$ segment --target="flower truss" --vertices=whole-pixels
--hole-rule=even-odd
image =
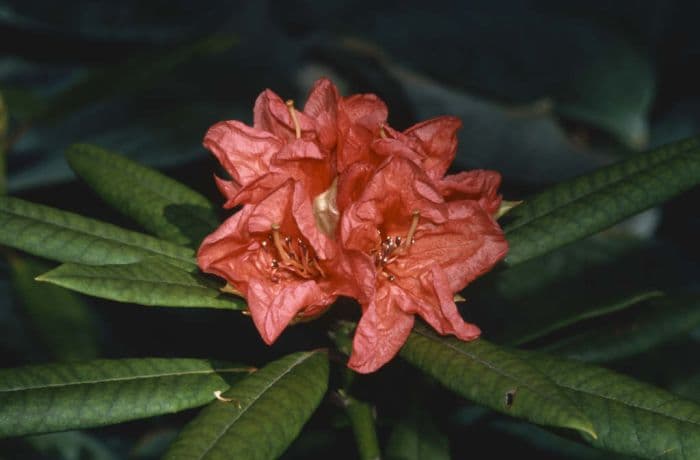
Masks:
[[[498,190],[500,175],[493,171],[478,170],[446,175],[457,149],[456,134],[462,123],[454,117],[439,117],[415,125],[400,133],[387,125],[388,108],[377,96],[365,93],[342,98],[330,80],[322,79],[315,83],[302,112],[268,89],[256,99],[252,128],[238,121],[222,121],[209,128],[203,144],[212,151],[231,178],[214,178],[229,207],[243,206],[202,242],[197,259],[202,270],[223,277],[232,289],[247,298],[251,316],[265,343],[272,344],[290,322],[319,316],[340,296],[356,298],[363,310],[355,335],[349,367],[363,373],[373,372],[395,356],[410,335],[416,313],[441,334],[452,334],[465,341],[479,337],[480,328],[463,320],[455,304],[455,294],[506,256],[508,245],[495,217],[502,205]]]

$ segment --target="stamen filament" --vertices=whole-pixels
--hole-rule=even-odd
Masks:
[[[413,238],[417,229],[420,217],[420,213],[417,209],[412,212],[412,221],[408,232],[406,238],[406,244],[409,246],[413,244]]]
[[[273,242],[280,256],[284,262],[289,262],[290,258],[283,245],[280,236],[280,231],[279,233],[280,228],[279,224],[272,224],[271,228],[272,232]]]
[[[285,102],[287,106],[293,123],[295,128],[295,135],[296,139],[301,139],[301,128],[297,118],[296,113],[294,106],[294,101],[290,99]]]

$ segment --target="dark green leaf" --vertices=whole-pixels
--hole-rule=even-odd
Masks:
[[[2,92],[0,92],[0,195],[4,195],[6,191],[6,161],[5,157],[6,151],[6,138],[8,126],[8,118],[7,108],[4,101]]]
[[[358,450],[359,458],[363,460],[377,460],[381,457],[380,453],[379,442],[377,438],[373,407],[367,402],[358,400],[348,395],[343,391],[339,389],[338,393],[350,421],[355,438]]]
[[[297,436],[322,399],[328,384],[328,357],[323,350],[289,355],[272,363],[233,386],[224,396],[233,400],[228,402],[220,401],[215,402],[202,411],[184,430],[166,455],[165,459],[227,459],[232,458],[259,459],[273,459],[278,457]]]
[[[497,411],[544,425],[573,429],[596,437],[596,431],[588,417],[582,413],[573,401],[550,380],[530,365],[529,361],[519,358],[511,351],[480,339],[468,342],[438,336],[422,325],[417,325],[401,351],[401,356],[420,369],[432,376],[448,388],[467,398]]]
[[[67,160],[74,171],[109,204],[137,222],[147,230],[162,238],[179,244],[198,245],[203,238],[217,227],[218,220],[210,202],[206,198],[182,184],[150,168],[141,165],[123,156],[112,153],[95,146],[79,144],[70,147],[66,153]]]
[[[661,344],[687,335],[691,330],[700,325],[700,301],[699,297],[683,296],[654,299],[620,315],[605,319],[603,324],[595,322],[585,330],[546,347],[546,351],[564,355],[579,360],[593,362],[605,362],[627,357],[641,353]]]
[[[229,379],[249,370],[244,368],[216,366],[207,361],[192,359],[126,359],[122,360],[99,360],[82,363],[39,365],[0,370],[0,437],[26,435],[99,426],[174,412],[206,404],[214,399],[214,391],[224,391],[230,387]]]
[[[386,452],[386,458],[390,460],[450,460],[449,440],[445,434],[440,431],[433,421],[430,412],[416,404],[411,404],[408,414],[400,419],[396,424],[387,443]]]
[[[534,425],[521,422],[499,420],[488,424],[498,431],[522,440],[537,449],[538,452],[547,452],[560,455],[558,458],[570,460],[615,460],[630,459],[630,457],[613,454],[607,451],[596,449],[590,446],[580,442],[560,436],[550,431]],[[509,442],[505,438],[504,442]]]
[[[221,293],[211,281],[199,274],[189,272],[165,262],[158,258],[150,258],[134,263],[97,266],[93,265],[65,264],[38,277],[37,281],[44,281],[89,295],[122,302],[134,303],[142,305],[176,307],[203,307],[233,309],[245,309],[245,303],[240,299]]]
[[[163,256],[177,265],[194,269],[195,263],[192,250],[162,240],[68,212],[9,197],[0,197],[0,243],[42,257],[62,262],[74,262],[95,265],[132,263],[151,256]]]
[[[696,138],[674,143],[558,185],[541,193],[515,209],[512,213],[516,220],[504,228],[511,247],[506,261],[509,265],[515,265],[602,230],[628,217],[667,200],[673,196],[700,183],[700,147]]]
[[[517,355],[526,360],[567,393],[580,409],[593,423],[597,439],[586,437],[587,441],[597,447],[628,455],[652,459],[660,458],[682,460],[700,458],[700,406],[663,390],[602,368],[534,352],[518,351]]]
[[[47,270],[47,265],[27,258],[11,257],[10,262],[13,286],[32,327],[53,358],[62,361],[70,361],[95,359],[98,354],[96,323],[92,312],[79,296],[64,289],[46,284],[40,284],[35,281],[35,277]]]
[[[232,47],[237,40],[232,37],[218,37],[214,36],[201,39],[195,42],[176,47],[167,53],[160,53],[156,55],[149,53],[135,57],[112,67],[90,72],[80,81],[69,90],[59,93],[50,101],[46,104],[46,110],[39,114],[38,118],[45,120],[54,120],[65,116],[71,112],[91,103],[108,97],[127,94],[157,85],[160,80],[167,78],[171,72],[181,65],[201,56],[220,53]]]

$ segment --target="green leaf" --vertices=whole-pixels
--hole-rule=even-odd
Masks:
[[[322,399],[328,384],[328,358],[324,350],[292,354],[271,363],[233,386],[224,396],[233,400],[231,402],[217,401],[207,407],[186,427],[166,455],[165,459],[228,459],[232,457],[250,459],[273,459],[278,457],[297,436]]]
[[[180,244],[195,246],[218,226],[218,219],[210,203],[206,198],[182,184],[150,168],[143,166],[122,156],[92,145],[79,144],[69,147],[66,156],[71,168],[94,190],[109,204],[137,222],[150,232],[164,239]]]
[[[249,369],[218,366],[208,361],[193,359],[125,359],[121,360],[99,360],[82,363],[75,363],[39,365],[0,370],[0,437],[17,436],[99,426],[175,412],[205,404],[214,399],[214,391],[224,391],[230,387],[229,379]]]
[[[36,283],[35,277],[49,268],[46,264],[26,258],[11,257],[9,261],[12,273],[12,285],[34,330],[53,358],[60,361],[94,360],[98,354],[96,323],[92,312],[79,296],[59,287]]]
[[[566,438],[535,425],[522,422],[517,422],[510,420],[497,420],[488,424],[489,427],[508,436],[512,436],[523,441],[537,449],[537,452],[546,452],[559,455],[556,457],[570,460],[613,460],[632,459],[630,457],[612,454],[610,452],[595,448],[580,442]],[[499,434],[498,438],[505,438]],[[508,443],[508,438],[503,440]]]
[[[690,139],[668,145],[555,186],[528,200],[510,213],[517,219],[504,228],[511,248],[505,262],[510,265],[515,265],[602,230],[624,219],[662,202],[700,183],[700,147],[697,139]]]
[[[386,449],[386,458],[390,460],[450,460],[449,440],[446,435],[440,431],[433,421],[430,412],[416,404],[410,404],[408,413],[397,422],[389,438]]]
[[[700,298],[691,296],[676,296],[651,300],[640,306],[622,313],[619,317],[606,317],[602,324],[595,322],[587,329],[544,348],[546,351],[564,355],[578,360],[592,362],[607,362],[639,354],[661,344],[687,335],[691,330],[700,325]]]
[[[497,411],[544,425],[573,429],[595,437],[596,431],[588,417],[579,410],[575,403],[549,379],[533,368],[527,360],[521,359],[509,350],[480,339],[468,342],[438,336],[419,323],[400,352],[401,356],[412,364],[433,377],[448,388],[467,398]]]
[[[203,307],[233,309],[245,309],[245,302],[238,298],[222,294],[213,283],[202,275],[189,272],[165,262],[158,258],[150,258],[135,263],[97,266],[66,263],[38,277],[37,281],[44,281],[89,295],[116,301],[153,306],[182,307]]]
[[[151,256],[163,256],[173,263],[191,269],[195,268],[194,254],[192,250],[156,238],[68,212],[10,197],[0,197],[0,244],[22,250],[34,255],[62,262],[73,262],[94,265],[132,263]]]
[[[68,90],[57,94],[46,104],[45,110],[37,114],[37,119],[50,121],[59,119],[91,103],[111,97],[132,93],[157,86],[160,80],[170,77],[172,72],[180,66],[199,57],[218,54],[230,49],[236,42],[236,38],[223,36],[211,36],[177,47],[166,53],[143,53],[117,65],[89,72],[85,77]]]
[[[339,390],[338,393],[350,421],[355,438],[358,450],[359,458],[363,460],[378,460],[381,456],[376,430],[373,407],[368,403],[354,398],[346,394],[343,390]]]
[[[25,441],[29,444],[36,450],[49,458],[57,458],[63,460],[78,460],[82,459],[99,460],[117,460],[117,455],[113,453],[99,440],[85,433],[78,431],[72,431],[61,433],[53,433],[26,437]]]
[[[640,247],[640,241],[628,238],[604,238],[597,235],[591,238],[518,265],[491,274],[485,279],[484,292],[479,292],[475,303],[484,306],[473,313],[475,322],[487,330],[494,341],[511,345],[529,342],[557,330],[587,319],[609,314],[629,307],[649,298],[662,295],[660,289],[667,285],[662,276],[655,276],[670,264],[660,256],[662,251],[651,251],[645,247]]]
[[[3,97],[2,92],[0,92],[0,195],[4,195],[6,191],[6,157],[5,159],[6,151],[6,138],[8,127],[8,116],[7,109]]]
[[[611,371],[598,367],[534,352],[518,351],[518,356],[527,361],[567,393],[580,409],[593,423],[598,439],[586,438],[593,446],[624,454],[653,459],[659,458],[682,460],[700,458],[700,405],[684,400],[673,394]]]

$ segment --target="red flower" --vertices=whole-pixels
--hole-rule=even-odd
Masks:
[[[322,314],[339,295],[357,298],[364,310],[354,340],[349,366],[359,372],[372,372],[396,355],[411,331],[416,313],[442,334],[452,334],[466,341],[480,336],[479,328],[463,321],[454,302],[454,295],[504,257],[508,246],[494,217],[501,205],[499,173],[479,170],[445,176],[456,152],[460,121],[453,117],[440,117],[420,123],[400,133],[387,126],[387,107],[377,96],[369,94],[340,97],[335,86],[325,78],[315,83],[302,113],[268,89],[255,100],[253,128],[235,120],[217,123],[207,133],[203,144],[213,152],[230,176],[230,180],[215,178],[229,208],[243,204],[243,208],[203,241],[197,256],[201,270],[221,276],[247,299],[253,321],[267,344],[273,343],[289,322]]]
[[[349,367],[359,372],[371,372],[382,366],[398,352],[412,329],[415,314],[419,315],[440,333],[455,335],[464,341],[479,337],[480,331],[477,326],[463,322],[454,302],[454,295],[475,278],[491,269],[507,253],[507,245],[502,231],[489,213],[474,200],[461,200],[446,202],[427,174],[414,163],[403,158],[392,157],[374,172],[370,170],[355,174],[355,179],[339,183],[339,196],[353,196],[352,202],[342,216],[340,227],[343,247],[347,252],[361,291],[359,299],[363,307],[363,314],[356,332]]]
[[[340,295],[354,296],[354,289],[347,283],[349,278],[344,271],[346,266],[334,243],[317,229],[309,200],[301,183],[289,179],[258,204],[245,206],[205,239],[198,251],[198,264],[203,271],[215,274],[225,279],[247,299],[252,318],[265,342],[271,344],[293,319],[315,316],[321,313]]]

